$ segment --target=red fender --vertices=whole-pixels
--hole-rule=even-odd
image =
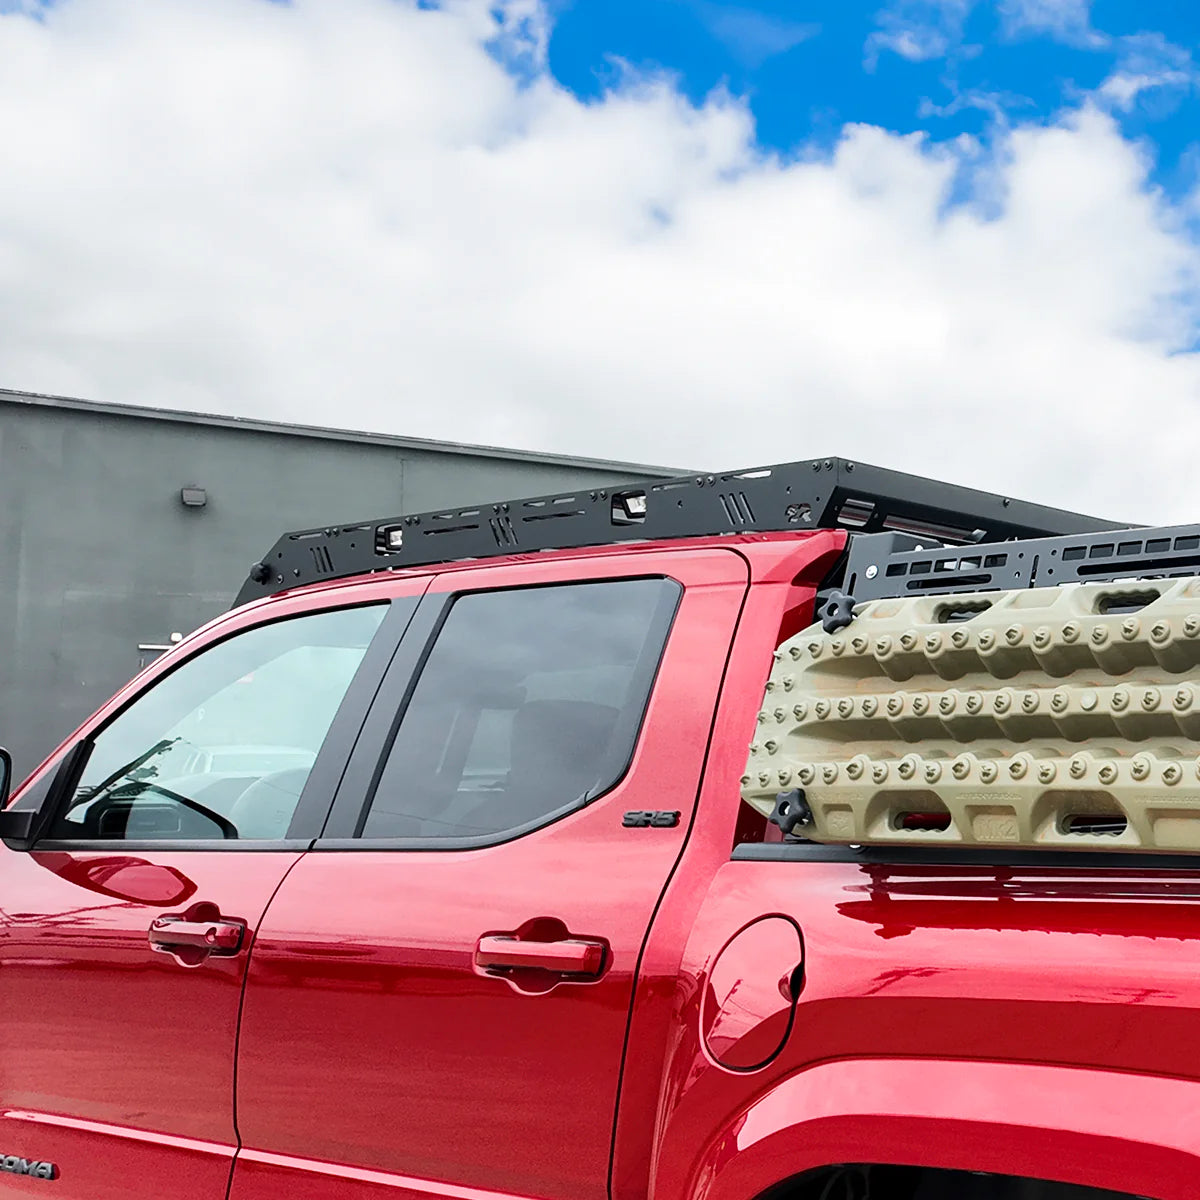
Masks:
[[[656,1195],[697,1200],[746,1200],[800,1172],[836,1163],[877,1162],[1026,1176],[1126,1192],[1159,1200],[1194,1200],[1200,1192],[1200,1082],[1111,1071],[984,1061],[866,1059],[829,1062],[808,1068],[782,1081],[726,1126],[697,1164],[672,1163],[669,1151],[658,1163]]]

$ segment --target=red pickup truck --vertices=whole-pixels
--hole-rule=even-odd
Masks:
[[[1200,868],[1187,834],[1200,802],[1179,803],[1143,836],[1137,789],[1111,791],[1130,824],[1092,786],[1073,795],[1078,813],[1052,837],[1025,832],[1022,791],[988,792],[988,768],[945,757],[947,779],[983,774],[966,801],[940,789],[936,736],[904,733],[902,702],[894,717],[929,786],[917,791],[822,792],[823,766],[747,767],[774,746],[764,722],[800,747],[805,715],[780,670],[810,644],[891,663],[907,643],[851,636],[888,605],[951,595],[938,611],[949,632],[1035,581],[1033,561],[1095,568],[1071,594],[1101,578],[1184,579],[1200,538],[1120,552],[1105,522],[835,460],[290,533],[253,570],[237,606],[150,665],[36,770],[0,816],[0,1193],[75,1200],[375,1200],[440,1196],[464,1200],[1083,1200],[1119,1194],[1190,1200],[1200,1189]],[[846,690],[842,778],[857,778],[854,712],[876,678],[853,666],[831,670]],[[1145,585],[1095,621],[1124,621],[1163,592]],[[868,731],[874,766],[907,762]],[[1196,673],[1176,654],[1173,679],[1182,690]],[[1030,801],[1039,814],[1066,786]]]

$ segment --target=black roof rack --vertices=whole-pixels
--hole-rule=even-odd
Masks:
[[[383,570],[552,549],[596,546],[619,542],[770,531],[843,528],[868,534],[891,530],[951,545],[1113,529],[1117,523],[842,459],[826,458],[726,473],[689,475],[665,480],[497,502],[471,507],[373,519],[355,524],[286,533],[251,571],[234,606],[292,587]]]
[[[875,599],[1051,586],[1073,583],[1169,578],[1200,575],[1200,524],[1154,528],[1131,528],[953,547],[891,533],[853,538],[840,577],[839,587],[860,603]]]

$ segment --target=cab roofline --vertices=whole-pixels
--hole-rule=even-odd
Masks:
[[[761,557],[773,563],[778,559],[778,548],[790,549],[829,530],[795,530],[770,532],[715,535],[611,543],[601,546],[551,548],[480,559],[462,559],[407,568],[382,568],[352,576],[297,585],[248,602],[253,607],[263,607],[275,601],[388,584],[393,582],[460,573],[481,568],[541,565],[549,567],[574,561],[591,561],[608,557],[719,549],[735,550],[752,561]]]

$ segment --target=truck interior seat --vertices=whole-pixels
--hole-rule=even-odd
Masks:
[[[273,772],[250,784],[233,805],[228,818],[237,828],[240,839],[277,839],[285,837],[311,767],[305,766]]]

